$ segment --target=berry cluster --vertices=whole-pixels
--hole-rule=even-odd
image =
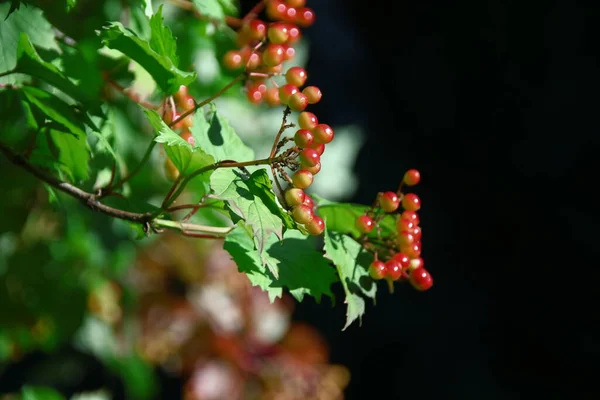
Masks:
[[[419,216],[417,212],[421,206],[420,198],[415,193],[402,193],[402,185],[415,186],[420,180],[420,174],[418,170],[412,169],[407,171],[397,192],[388,191],[379,193],[372,207],[356,219],[355,225],[362,235],[361,239],[364,246],[375,254],[375,259],[369,267],[370,276],[376,280],[387,279],[391,291],[393,288],[393,282],[408,280],[415,289],[422,291],[429,289],[433,283],[431,275],[424,267],[424,263],[421,257],[421,243],[422,231],[419,225]],[[392,214],[395,218],[395,233],[385,240],[381,239],[381,227],[379,223],[385,216]],[[366,235],[377,228],[378,235],[374,239]]]
[[[301,90],[307,79],[307,73],[302,67],[295,66],[282,73],[282,63],[291,60],[295,55],[295,50],[293,46],[301,37],[300,27],[306,27],[314,23],[314,13],[311,8],[305,7],[305,0],[267,0],[266,5],[266,15],[273,21],[267,22],[260,19],[244,20],[243,24],[237,33],[237,43],[239,49],[229,50],[224,56],[223,62],[226,67],[232,70],[244,69],[248,74],[249,78],[246,82],[246,91],[249,101],[254,104],[265,103],[270,106],[286,105],[295,111],[302,111],[310,104],[318,103],[322,96],[320,89],[315,86],[308,86]],[[280,86],[270,78],[276,76],[285,76],[286,83]]]
[[[196,104],[194,98],[189,93],[187,87],[182,85],[174,95],[171,102],[166,102],[162,114],[163,121],[168,125],[180,118],[181,115],[195,108]],[[179,133],[181,137],[193,146],[195,143],[195,139],[190,130],[193,124],[192,117],[192,113],[175,124],[174,130]],[[179,177],[179,172],[173,163],[169,158],[166,158],[165,165],[165,171],[168,178],[174,181]]]

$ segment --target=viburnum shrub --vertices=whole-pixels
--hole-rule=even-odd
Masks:
[[[65,2],[38,2],[29,22],[32,28],[17,32],[24,24],[12,24],[15,43],[2,42],[4,59],[0,58],[2,113],[0,150],[8,160],[41,181],[54,199],[73,198],[96,213],[124,221],[147,236],[160,235],[168,230],[189,237],[220,240],[242,272],[273,299],[281,296],[285,287],[299,302],[309,295],[320,301],[323,296],[333,297],[332,284],[342,284],[347,310],[346,328],[365,313],[365,297],[375,300],[378,280],[386,280],[391,292],[395,282],[408,282],[420,291],[430,289],[432,280],[421,259],[420,199],[415,193],[404,193],[401,188],[418,184],[421,175],[415,169],[405,172],[399,190],[378,193],[372,206],[328,201],[307,191],[319,174],[326,147],[335,141],[335,131],[310,110],[310,106],[326,99],[308,71],[293,62],[303,29],[315,23],[315,13],[302,1],[262,0],[243,18],[230,16],[230,0],[176,0],[153,8],[151,2],[132,2],[127,11],[136,18],[118,21],[92,21],[84,26],[76,20],[83,11],[73,0]],[[239,137],[215,100],[240,92],[252,105],[281,109],[281,122],[268,153],[256,155]],[[200,68],[187,67],[197,61],[188,56],[184,61],[179,42],[162,16],[169,6],[204,20],[203,30],[189,31],[179,25],[180,35],[203,35],[197,46],[219,48],[218,66],[229,72],[210,84]],[[13,1],[11,9],[20,19],[23,8],[32,7]],[[144,78],[154,89],[144,95],[139,94]],[[142,177],[153,186],[140,184]],[[41,11],[54,17],[47,21]]]

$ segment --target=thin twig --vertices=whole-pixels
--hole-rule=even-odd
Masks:
[[[153,150],[157,143],[156,141],[152,140],[147,149],[142,159],[136,167],[126,176],[120,179],[120,180],[113,184],[112,183],[108,186],[101,190],[99,194],[100,197],[103,197],[107,195],[112,193],[117,188],[121,186],[128,181],[139,172],[144,165],[150,157]]]

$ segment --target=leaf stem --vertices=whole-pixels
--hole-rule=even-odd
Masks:
[[[191,234],[207,234],[220,237],[224,237],[235,228],[231,227],[218,227],[194,224],[162,219],[154,219],[152,222],[153,226],[160,228],[162,227],[180,231],[184,233]]]
[[[291,113],[291,109],[287,105],[285,109],[284,109],[282,121],[280,128],[275,137],[270,155],[270,157],[274,157],[277,150],[277,146],[279,142],[280,138],[283,133],[287,128],[286,124],[287,120],[287,118]]]
[[[108,186],[101,190],[100,197],[103,197],[109,194],[115,189],[121,186],[128,181],[139,172],[144,165],[150,157],[153,150],[157,143],[156,141],[152,140],[145,153],[142,159],[139,163],[131,172],[131,173],[117,181],[116,183],[112,184],[112,183]]]
[[[6,71],[4,72],[0,72],[0,78],[11,74],[16,72],[16,70],[14,69],[12,70]]]

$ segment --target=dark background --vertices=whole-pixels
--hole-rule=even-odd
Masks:
[[[312,56],[307,67],[312,82],[318,82],[325,96],[314,112],[332,125],[359,124],[368,136],[355,167],[360,180],[359,190],[350,201],[370,204],[379,190],[395,190],[406,168],[419,168],[423,180],[415,189],[423,201],[421,224],[425,233],[423,257],[436,282],[431,290],[422,294],[404,286],[389,296],[384,286],[376,307],[370,306],[362,324],[340,333],[344,315],[337,306],[333,311],[307,302],[298,306],[297,317],[315,323],[331,342],[333,361],[346,364],[353,374],[346,398],[401,398],[440,399],[600,398],[594,377],[600,369],[600,349],[598,300],[598,228],[600,224],[595,189],[600,171],[598,130],[599,48],[593,37],[600,36],[592,8],[570,1],[530,2],[502,1],[422,1],[376,2],[329,0],[308,2],[315,10],[317,21],[307,32]]]

